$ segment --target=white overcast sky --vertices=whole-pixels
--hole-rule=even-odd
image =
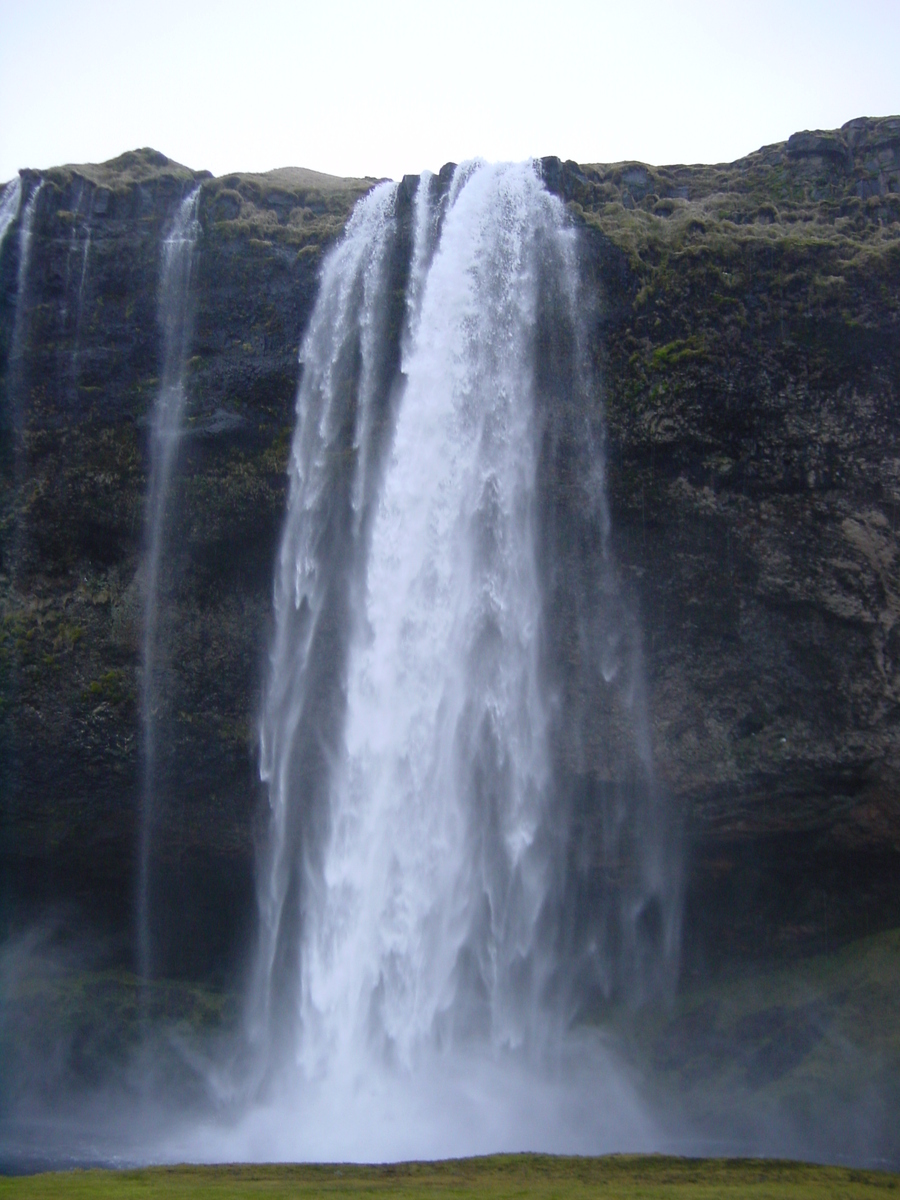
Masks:
[[[338,174],[395,177],[478,155],[494,160],[553,154],[583,162],[638,159],[655,163],[729,161],[802,128],[834,128],[855,116],[900,113],[900,0],[750,0],[709,2],[492,0],[365,0],[239,0],[0,0],[0,181],[18,169],[106,159],[145,144],[195,168],[221,173],[298,165]]]

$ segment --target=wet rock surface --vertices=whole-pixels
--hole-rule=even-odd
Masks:
[[[685,977],[743,958],[813,952],[900,922],[900,560],[896,533],[900,502],[900,119],[854,121],[839,131],[799,135],[729,166],[657,168],[634,163],[590,167],[544,159],[543,176],[581,226],[586,270],[600,300],[588,320],[606,408],[607,476],[615,552],[624,592],[640,621],[656,771],[686,825]],[[269,632],[273,562],[283,511],[301,337],[316,294],[318,264],[368,182],[293,170],[213,179],[142,150],[105,165],[44,172],[21,311],[22,353],[13,346],[19,246],[14,226],[0,254],[0,616],[0,906],[9,929],[48,903],[74,903],[107,930],[125,962],[131,935],[140,762],[138,709],[142,589],[141,562],[150,414],[161,364],[156,305],[161,236],[185,190],[202,181],[196,324],[187,380],[189,429],[178,466],[161,593],[167,598],[163,630],[170,686],[161,716],[160,820],[155,844],[166,902],[165,972],[194,978],[223,977],[235,967],[252,925],[255,824],[261,811],[254,729]],[[610,785],[599,746],[604,681],[579,673],[584,729],[571,763],[589,828],[592,794]],[[574,505],[561,466],[555,480],[561,512]],[[574,571],[585,549],[574,539],[559,550]]]

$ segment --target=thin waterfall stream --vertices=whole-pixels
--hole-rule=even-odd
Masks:
[[[20,209],[22,190],[20,176],[17,177],[8,183],[0,196],[0,246],[1,248],[8,231],[18,215]]]
[[[4,238],[21,210],[18,228],[18,259],[15,312],[9,357],[8,378],[8,389],[15,442],[15,471],[16,487],[21,486],[27,469],[24,439],[27,406],[26,399],[27,377],[25,367],[25,356],[29,322],[29,280],[34,224],[39,198],[44,186],[43,180],[39,180],[21,208],[22,192],[20,180],[15,180],[4,192],[3,202]],[[21,526],[16,523],[10,559],[13,564],[19,564],[21,548]]]
[[[28,283],[35,215],[39,197],[44,185],[41,179],[29,195],[24,207],[18,229],[19,245],[15,317],[10,355],[14,370],[20,366],[24,347],[25,325],[27,317]],[[3,204],[3,237],[9,229],[19,212],[21,202],[21,187],[16,187],[18,180],[10,185],[4,193]],[[15,404],[21,404],[17,379],[12,389]],[[17,428],[21,417],[19,412],[16,418]],[[10,198],[7,204],[7,192]]]
[[[162,372],[151,419],[150,444],[150,471],[145,522],[144,601],[140,705],[143,740],[141,809],[139,832],[137,902],[138,973],[144,982],[153,977],[151,850],[156,813],[157,711],[161,695],[159,627],[159,595],[171,485],[183,436],[186,398],[185,375],[191,336],[191,291],[196,263],[196,246],[199,233],[198,207],[201,190],[198,185],[183,199],[163,241],[158,310],[162,339]]]

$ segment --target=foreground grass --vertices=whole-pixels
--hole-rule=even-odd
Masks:
[[[660,1156],[612,1156],[601,1158],[569,1158],[532,1155],[504,1155],[485,1158],[378,1166],[293,1165],[281,1166],[256,1165],[159,1167],[132,1171],[83,1170],[14,1178],[0,1178],[0,1198],[139,1197],[143,1200],[158,1196],[175,1197],[332,1197],[393,1196],[410,1197],[542,1197],[558,1199],[600,1196],[614,1200],[627,1197],[712,1200],[718,1197],[784,1197],[792,1200],[872,1198],[900,1192],[900,1176],[887,1173],[766,1160],[683,1159]]]

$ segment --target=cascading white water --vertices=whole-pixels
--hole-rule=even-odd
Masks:
[[[159,696],[158,659],[158,599],[160,572],[171,483],[184,430],[185,372],[191,334],[191,290],[199,231],[198,208],[201,189],[198,185],[182,201],[163,242],[158,308],[163,352],[160,384],[153,409],[150,439],[150,474],[145,522],[144,611],[142,651],[141,702],[143,768],[138,865],[137,923],[138,968],[142,979],[150,978],[153,966],[150,921],[150,856],[155,811],[154,798],[156,763],[156,710]]]
[[[29,280],[34,224],[38,201],[44,183],[41,179],[28,197],[18,225],[18,263],[15,310],[7,373],[7,391],[10,421],[14,437],[14,489],[17,493],[25,483],[27,467],[24,433],[26,425],[28,382],[25,360],[29,322]],[[5,188],[0,206],[0,249],[20,210],[22,197],[21,181],[18,177]],[[23,522],[15,521],[7,555],[14,575],[22,556]]]
[[[28,198],[19,224],[18,235],[18,259],[16,305],[10,353],[10,365],[9,392],[12,404],[13,423],[17,436],[21,436],[24,417],[24,394],[23,363],[24,343],[28,318],[28,282],[35,215],[39,197],[44,185],[41,179]],[[17,178],[4,190],[4,204],[9,194],[9,215],[3,230],[4,237],[18,213],[21,203],[21,183]],[[17,472],[24,466],[21,453],[17,457]]]
[[[38,200],[45,183],[41,179],[31,193],[25,206],[19,229],[19,252],[17,302],[23,299],[27,285],[34,221]],[[17,340],[22,333],[19,327],[20,313],[20,304],[16,313],[16,325],[13,338],[13,354],[18,349]],[[20,201],[20,194],[18,190],[14,194],[15,208],[7,224],[6,229],[17,214]],[[18,181],[14,181],[13,188]]]
[[[404,218],[401,190],[385,183],[363,198],[323,270],[319,299],[304,343],[287,519],[275,579],[275,630],[261,728],[261,774],[269,789],[272,833],[259,881],[261,935],[251,1007],[251,1035],[266,1077],[296,1096],[298,1127],[285,1138],[293,1155],[364,1157],[465,1152],[506,1147],[584,1148],[645,1143],[646,1127],[601,1046],[565,1032],[572,1008],[558,978],[564,971],[567,809],[559,797],[553,743],[558,701],[550,690],[538,475],[549,399],[544,383],[547,331],[554,320],[582,373],[577,238],[561,202],[544,189],[534,164],[458,167],[451,181],[424,175]],[[567,1105],[580,1105],[587,1061],[622,1112],[561,1119]],[[535,1075],[564,1060],[572,1090],[561,1100],[548,1076]],[[402,319],[389,310],[401,285],[406,298]],[[512,1095],[528,1079],[532,1108]],[[637,886],[625,901],[637,912],[645,898]],[[595,552],[608,560],[606,529]]]
[[[535,430],[532,340],[538,300],[538,256],[550,235],[565,260],[571,238],[560,207],[527,167],[483,167],[474,173],[448,213],[422,295],[421,315],[403,367],[407,383],[372,536],[365,613],[350,655],[345,757],[334,769],[322,891],[310,909],[303,936],[301,1013],[304,1053],[322,1070],[334,1053],[357,1061],[375,1038],[407,1065],[420,1044],[477,1030],[502,1043],[519,1043],[534,1009],[533,953],[548,871],[535,845],[545,815],[549,769],[545,711],[539,676],[540,589],[535,556]]]
[[[315,821],[317,757],[330,732],[320,727],[332,717],[329,695],[321,696],[320,675],[340,663],[320,664],[321,644],[345,596],[344,576],[352,574],[359,559],[364,506],[370,474],[372,411],[378,402],[379,370],[376,358],[383,335],[383,299],[392,234],[396,187],[385,183],[359,202],[342,240],[325,264],[319,300],[300,352],[304,370],[297,403],[298,421],[292,449],[289,509],[275,576],[275,632],[265,707],[261,725],[261,775],[268,784],[272,815],[270,858],[260,876],[261,945],[257,963],[254,1036],[267,1038],[273,1010],[273,990],[280,990],[277,959],[292,961],[297,948],[289,944],[299,933],[299,910],[285,914],[286,903],[298,910],[305,857],[313,852],[299,825],[303,816],[311,826]],[[307,813],[297,812],[305,798]]]
[[[406,323],[404,331],[403,356],[408,359],[412,340],[417,332],[425,284],[436,246],[444,206],[435,200],[433,192],[437,180],[431,171],[424,171],[420,177],[414,199],[413,222],[412,258],[406,292]]]
[[[0,198],[0,247],[1,247],[8,231],[18,215],[21,202],[22,189],[20,176],[16,177],[6,185]]]

